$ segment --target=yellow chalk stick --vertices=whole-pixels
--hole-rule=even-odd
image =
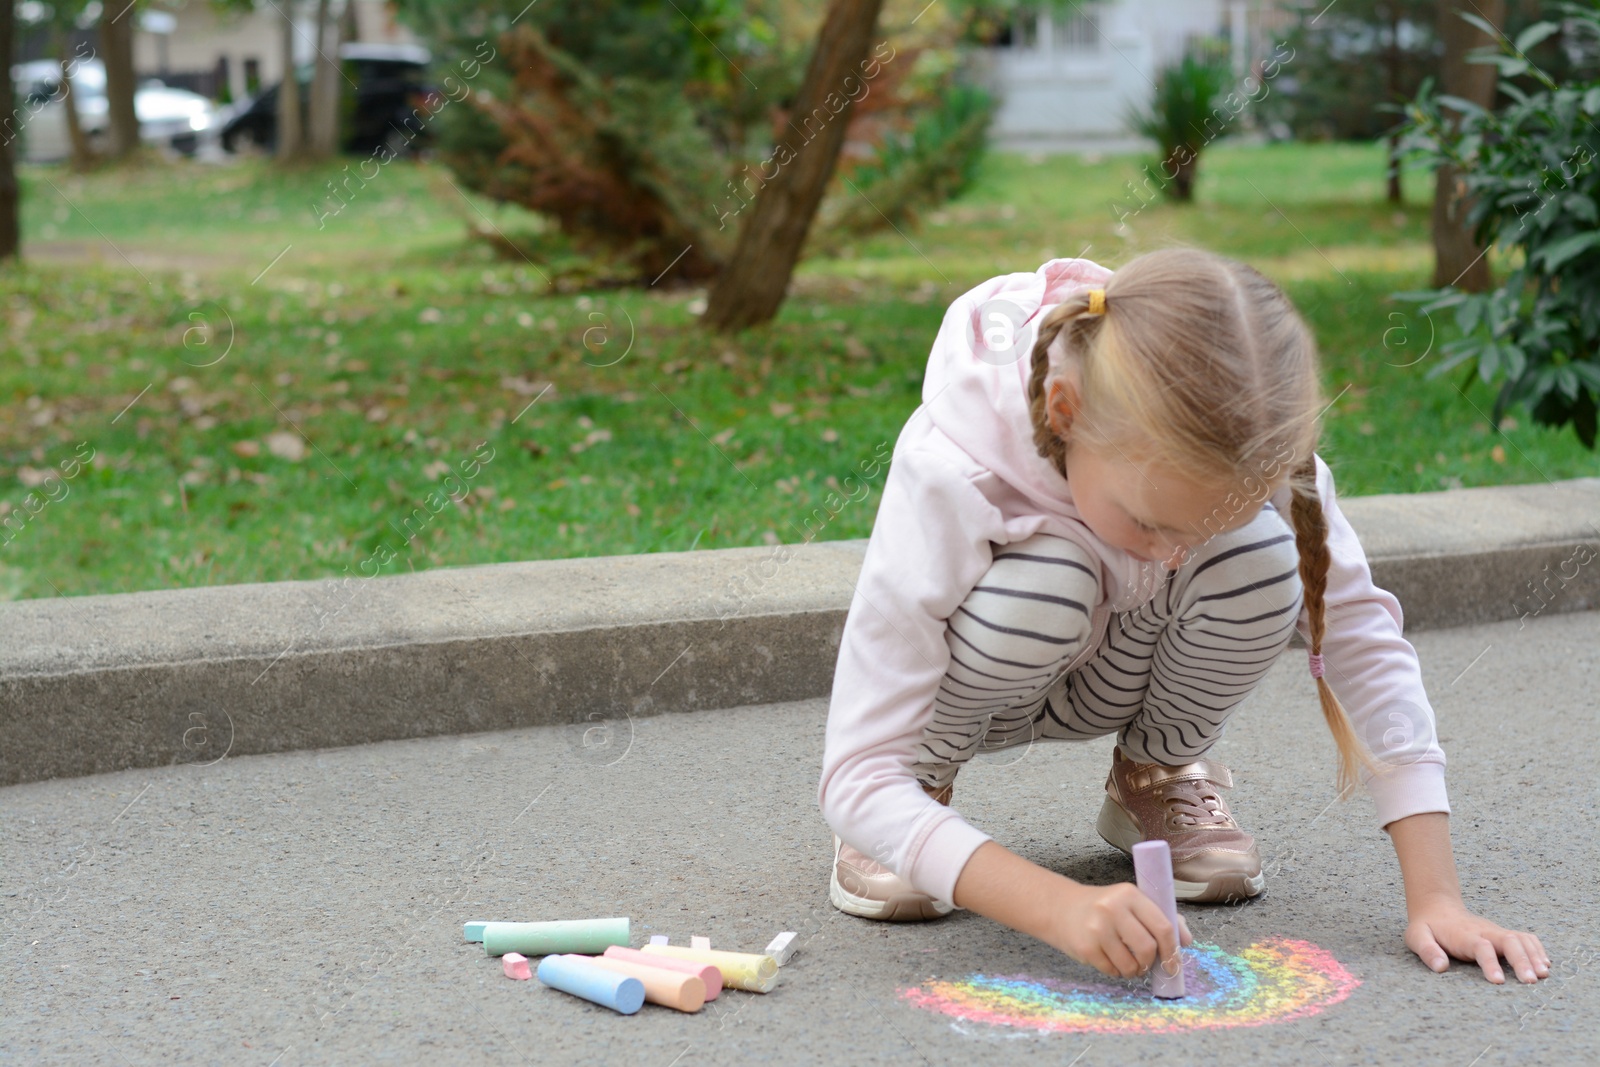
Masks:
[[[779,972],[778,964],[771,956],[668,945],[648,944],[640,947],[641,952],[700,962],[717,967],[722,973],[724,987],[763,993],[770,991],[777,983]]]

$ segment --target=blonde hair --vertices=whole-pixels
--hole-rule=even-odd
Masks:
[[[1159,466],[1200,486],[1243,486],[1253,501],[1259,488],[1286,481],[1292,492],[1291,516],[1310,631],[1310,653],[1320,655],[1325,629],[1324,599],[1330,558],[1325,517],[1316,482],[1315,452],[1319,414],[1325,407],[1314,337],[1285,294],[1267,278],[1247,265],[1200,249],[1171,248],[1140,255],[1115,272],[1104,286],[1104,313],[1091,314],[1088,289],[1071,295],[1042,318],[1033,351],[1028,393],[1036,447],[1065,476],[1067,450],[1077,445],[1103,455],[1121,454],[1130,464]],[[1323,716],[1338,748],[1337,790],[1343,798],[1354,790],[1358,766],[1378,770],[1325,678],[1316,679]],[[1066,355],[1062,366],[1077,368],[1082,396],[1067,439],[1054,432],[1048,414],[1049,347],[1060,337]],[[1288,478],[1260,473],[1281,466],[1288,449]]]

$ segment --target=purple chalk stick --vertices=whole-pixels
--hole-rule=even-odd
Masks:
[[[1164,839],[1139,842],[1132,847],[1132,854],[1137,883],[1140,890],[1161,908],[1177,936],[1179,929],[1170,848]],[[1186,996],[1182,970],[1175,976],[1166,974],[1163,960],[1157,960],[1150,972],[1153,996],[1166,999],[1177,999]]]

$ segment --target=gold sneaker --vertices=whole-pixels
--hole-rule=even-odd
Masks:
[[[948,915],[954,909],[951,903],[938,900],[914,887],[907,881],[834,835],[835,851],[829,890],[830,902],[843,913],[881,921],[923,921]],[[922,788],[941,803],[948,806],[953,790],[953,783],[936,792]]]
[[[1179,766],[1140,763],[1125,758],[1117,747],[1105,787],[1107,795],[1097,821],[1097,832],[1110,844],[1131,856],[1132,845],[1145,840],[1166,839],[1171,849],[1176,899],[1192,902],[1230,902],[1259,895],[1265,885],[1260,858],[1253,836],[1240,829],[1217,789],[1233,787],[1230,770],[1217,761],[1203,759]]]

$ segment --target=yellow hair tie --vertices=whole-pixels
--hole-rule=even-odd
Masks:
[[[1106,311],[1105,289],[1096,288],[1089,290],[1088,295],[1089,304],[1087,314],[1095,316],[1103,315]]]

